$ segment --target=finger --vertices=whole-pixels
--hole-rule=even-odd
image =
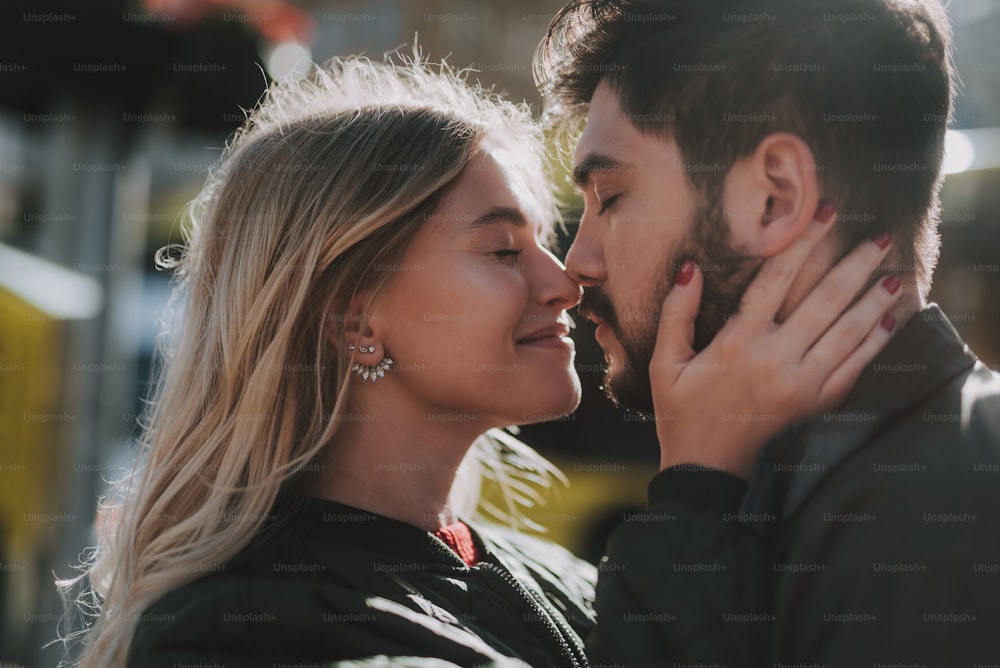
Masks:
[[[841,314],[870,279],[872,274],[887,254],[891,245],[887,235],[882,235],[874,239],[863,242],[835,266],[795,309],[781,329],[779,336],[794,350],[800,350],[805,354]]]
[[[744,293],[739,310],[739,321],[771,323],[787,296],[790,287],[807,259],[816,246],[833,227],[836,213],[831,204],[823,204],[818,208],[814,218],[806,230],[783,250],[766,261]]]
[[[803,360],[805,368],[818,371],[824,376],[829,375],[841,365],[865,339],[875,326],[879,324],[886,313],[896,304],[901,294],[899,276],[891,275],[882,279],[868,290],[863,297],[846,312],[832,325],[806,354]]]
[[[845,400],[861,373],[882,350],[892,337],[896,330],[895,320],[891,314],[885,314],[876,326],[874,326],[862,342],[843,363],[836,368],[820,389],[820,411],[833,410]]]
[[[695,262],[686,259],[678,271],[674,285],[662,304],[652,365],[656,367],[656,373],[668,373],[669,368],[676,374],[680,373],[681,365],[695,356],[693,347],[696,318],[700,304],[703,280],[703,275]]]

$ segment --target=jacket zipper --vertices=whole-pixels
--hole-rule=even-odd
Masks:
[[[535,618],[542,620],[549,632],[547,636],[553,641],[558,653],[568,659],[570,665],[575,668],[579,666],[586,667],[589,663],[583,649],[575,640],[575,634],[565,624],[561,624],[559,616],[544,608],[541,603],[531,596],[520,582],[504,567],[498,564],[486,562],[482,564],[485,572],[493,573],[520,597],[533,612]],[[572,645],[566,639],[573,639]]]

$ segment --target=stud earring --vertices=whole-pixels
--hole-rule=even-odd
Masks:
[[[347,345],[347,350],[350,351],[354,351],[355,349],[355,344],[351,343]]]

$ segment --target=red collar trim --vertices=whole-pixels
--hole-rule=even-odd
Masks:
[[[468,566],[474,566],[479,560],[479,555],[470,530],[468,526],[462,522],[458,522],[439,528],[434,534],[442,540],[453,550],[459,555]]]

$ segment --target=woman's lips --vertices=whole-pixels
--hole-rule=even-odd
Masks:
[[[566,350],[575,350],[575,345],[572,339],[568,336],[569,332],[569,328],[567,324],[563,323],[556,323],[537,330],[518,340],[518,345],[527,345],[539,347],[556,348]]]
[[[526,341],[522,341],[520,345],[526,345],[536,347],[556,348],[563,350],[575,350],[575,344],[572,338],[565,336],[558,336],[554,335],[534,339]]]

